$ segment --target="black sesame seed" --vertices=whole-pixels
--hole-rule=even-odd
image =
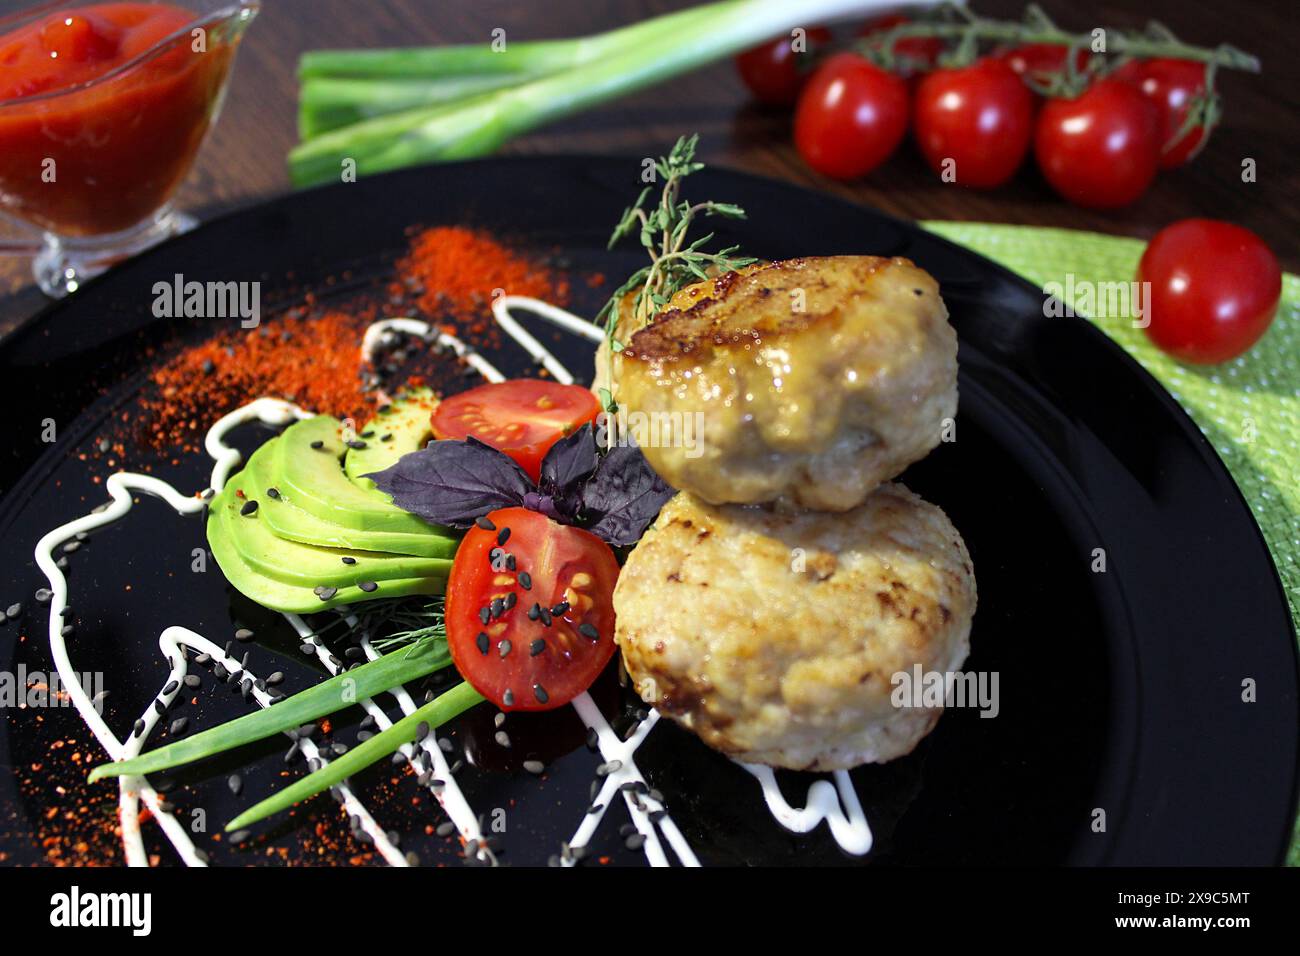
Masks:
[[[365,582],[361,582],[357,585],[360,590],[367,593],[372,593],[378,589],[377,583],[372,581],[367,581]]]
[[[496,530],[496,525],[485,516],[480,516],[475,521],[476,525],[481,529],[487,531],[492,531]]]
[[[552,615],[559,617],[567,613],[570,608],[569,602],[565,601],[561,601],[560,603],[554,606],[551,610]]]
[[[512,610],[517,604],[517,593],[512,591],[507,594],[504,600],[504,610]]]
[[[531,620],[535,621],[539,619],[541,609],[539,603],[535,603],[527,610],[527,617]]]
[[[387,433],[380,437],[380,441],[385,443],[391,441],[394,437],[392,433]]]
[[[593,728],[589,728],[586,739],[586,745],[590,750],[594,751],[598,750],[599,738],[597,731]]]
[[[516,556],[513,554],[508,554],[506,557],[506,568],[510,571],[515,571],[517,564]]]
[[[490,644],[488,635],[484,632],[480,631],[476,638],[476,645],[481,654],[485,655],[488,653]]]
[[[583,622],[578,628],[579,633],[593,641],[599,640],[599,633],[595,627],[588,622]]]
[[[552,617],[549,609],[543,607],[539,607],[539,615],[541,622],[544,626],[550,627],[552,624]]]
[[[240,514],[243,516],[249,516],[256,512],[258,507],[258,502],[254,499],[250,499],[244,503],[240,510]]]
[[[179,689],[179,681],[172,679],[164,687],[162,693],[164,695],[169,695]]]
[[[525,590],[531,590],[532,582],[531,575],[527,572],[520,572],[518,579],[520,586]]]
[[[279,500],[281,496],[279,491],[276,487],[271,487],[266,490],[266,495],[273,500]]]
[[[482,624],[487,624],[491,619],[491,611],[490,607],[486,606],[479,610],[479,618]]]
[[[324,587],[319,593],[320,601],[329,601],[337,595],[338,591],[337,587]]]
[[[539,638],[534,640],[530,644],[530,656],[536,656],[546,649],[546,643],[544,639]]]
[[[499,532],[497,536],[497,541],[498,545],[504,545],[508,540],[511,533],[511,529],[507,527],[503,527]]]
[[[346,565],[355,565],[357,562],[357,558],[350,556],[343,556],[341,559],[342,563]]]
[[[502,598],[498,597],[493,599],[490,605],[490,616],[493,618],[497,618],[501,616],[505,608],[505,604]]]
[[[541,684],[533,684],[533,693],[538,702],[544,704],[549,701],[549,695],[545,689]]]
[[[324,447],[324,442],[321,440],[315,440],[310,443],[310,447],[315,450],[322,450]]]

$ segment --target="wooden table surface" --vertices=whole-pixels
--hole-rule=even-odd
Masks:
[[[1043,0],[1042,4],[1061,26],[1082,30],[1101,25],[1135,28],[1155,16],[1188,41],[1202,45],[1230,42],[1261,57],[1263,75],[1220,74],[1226,106],[1224,122],[1195,163],[1163,175],[1138,203],[1121,211],[1089,212],[1060,201],[1030,167],[1000,190],[981,194],[938,181],[909,144],[866,180],[838,184],[808,171],[791,145],[789,112],[752,105],[730,62],[721,63],[542,130],[505,146],[510,153],[585,152],[642,156],[661,154],[682,132],[699,131],[704,160],[823,189],[902,216],[1051,225],[1146,237],[1171,221],[1196,215],[1229,219],[1253,229],[1269,243],[1290,272],[1300,267],[1295,241],[1300,215],[1300,126],[1296,121],[1300,92],[1295,1],[1134,0],[1091,4],[1089,14],[1065,0]],[[512,3],[469,0],[266,0],[240,52],[223,115],[177,200],[182,208],[204,215],[246,205],[289,189],[283,157],[295,141],[296,61],[300,52],[321,47],[363,47],[486,41],[497,26],[511,39],[537,39],[595,32],[688,4],[648,0],[550,0],[545,3]],[[45,304],[30,282],[29,261],[0,260],[0,333],[12,328]],[[1019,17],[1022,0],[970,0],[985,15]],[[1244,158],[1256,160],[1257,182],[1243,184],[1240,169]],[[23,6],[4,0],[0,12]]]

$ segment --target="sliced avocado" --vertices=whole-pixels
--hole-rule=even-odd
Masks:
[[[263,501],[247,488],[244,499],[236,496],[233,484],[228,486],[211,504],[211,510],[223,509],[231,519],[225,526],[235,550],[247,565],[255,571],[282,583],[313,588],[318,586],[347,587],[374,581],[382,591],[386,581],[404,578],[432,578],[444,583],[452,562],[446,558],[426,558],[382,552],[351,550],[320,547],[277,537],[262,517]],[[240,514],[248,500],[256,500],[259,508],[248,515]]]
[[[244,560],[235,546],[231,522],[237,520],[247,520],[233,509],[225,507],[212,507],[209,512],[207,532],[209,545],[218,564],[230,584],[250,599],[263,606],[286,613],[311,613],[335,607],[374,599],[438,593],[443,589],[439,578],[405,578],[385,581],[372,593],[351,586],[341,587],[323,599],[313,588],[283,583],[257,571]]]
[[[397,462],[403,455],[423,449],[432,438],[431,416],[439,401],[431,389],[419,388],[407,391],[392,402],[366,423],[358,437],[365,447],[349,447],[344,458],[344,470],[350,479],[364,489],[375,489],[374,482],[364,475],[385,470]]]
[[[230,479],[228,486],[244,490],[246,495],[259,499],[259,514],[276,536],[294,541],[317,546],[393,553],[433,558],[453,557],[458,544],[457,539],[432,526],[420,533],[388,531],[363,531],[331,523],[306,512],[292,504],[270,474],[275,452],[274,446],[282,439],[274,437],[253,453],[243,471]],[[271,487],[276,489],[278,497],[272,497],[266,493]]]
[[[365,532],[382,531],[432,535],[445,534],[445,530],[432,525],[392,504],[387,495],[375,489],[363,489],[347,478],[341,463],[346,449],[340,437],[341,423],[329,416],[319,416],[290,425],[275,444],[269,477],[274,480],[285,501],[330,523]]]

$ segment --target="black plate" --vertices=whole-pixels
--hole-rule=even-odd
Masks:
[[[957,436],[903,476],[907,484],[945,509],[970,544],[981,593],[968,669],[999,673],[1000,713],[996,720],[953,709],[911,757],[853,774],[877,837],[870,863],[1271,864],[1279,861],[1292,828],[1297,769],[1297,665],[1294,633],[1277,575],[1251,514],[1211,447],[1161,387],[1085,320],[1043,317],[1043,294],[990,262],[906,223],[786,184],[708,170],[689,181],[691,194],[741,203],[750,219],[719,227],[720,238],[764,258],[849,252],[908,256],[937,277],[961,338],[961,408]],[[82,459],[106,417],[138,400],[146,349],[177,327],[151,317],[152,285],[177,273],[199,281],[262,280],[265,322],[312,284],[328,296],[351,295],[385,277],[410,224],[471,224],[503,233],[540,252],[561,245],[574,271],[620,276],[641,262],[637,250],[604,251],[609,228],[640,184],[638,160],[530,157],[417,169],[294,195],[207,224],[96,281],[0,345],[10,427],[0,462],[0,606],[22,599],[25,616],[0,631],[0,661],[7,670],[48,671],[44,612],[30,597],[43,580],[31,557],[38,535],[104,499]],[[199,524],[148,500],[131,518],[74,556],[70,597],[79,621],[72,652],[78,669],[105,672],[111,725],[123,732],[160,685],[156,633],[176,621],[217,637],[258,616],[214,574],[191,574],[189,553],[202,542]],[[91,835],[91,856],[112,860],[116,845],[107,829],[115,788],[85,788],[80,772],[102,756],[72,710],[9,708],[0,735],[0,853],[5,862],[79,856],[58,840]],[[823,829],[799,838],[774,824],[749,776],[665,722],[641,751],[641,764],[705,862],[848,863]],[[452,728],[485,767],[469,769],[463,784],[476,808],[507,808],[504,862],[542,863],[580,821],[595,763],[572,716],[553,716],[507,755],[492,752],[490,711]],[[172,798],[184,811],[202,807],[214,825],[279,781],[279,742],[180,774]],[[200,839],[218,863],[274,861],[267,847],[284,848],[288,858],[345,863],[351,848],[334,805],[320,800],[243,850]],[[380,815],[426,863],[455,857],[454,843],[424,835],[437,810],[410,804],[418,789],[382,769],[366,775]],[[292,640],[263,622],[254,656],[307,681]],[[191,718],[205,724],[242,712],[237,699],[205,691]],[[621,813],[610,818],[592,848],[620,864],[641,860],[620,846]],[[202,488],[208,464],[196,458],[156,468],[183,488]],[[529,748],[544,753],[552,769],[542,781],[517,767]],[[233,764],[255,764],[237,801],[223,782]],[[568,339],[558,350],[571,368],[588,368],[579,343]],[[578,307],[594,309],[602,292],[575,281]],[[611,713],[627,705],[613,685],[602,692]],[[57,422],[58,442],[41,442],[43,420]],[[150,827],[150,843],[165,863],[174,858]],[[1257,681],[1258,700],[1242,703],[1242,681]],[[523,369],[520,353],[498,356],[507,369]],[[1106,551],[1106,573],[1091,570],[1097,548]],[[789,794],[798,798],[808,782],[791,777]]]

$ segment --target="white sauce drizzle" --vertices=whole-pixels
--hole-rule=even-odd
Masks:
[[[184,496],[172,485],[147,475],[119,471],[105,481],[112,502],[101,511],[77,518],[45,534],[35,547],[36,562],[51,584],[49,642],[56,668],[78,713],[115,762],[137,755],[162,716],[151,703],[141,717],[143,731],[122,741],[112,732],[77,678],[62,634],[63,612],[68,606],[67,580],[53,558],[54,549],[78,535],[120,520],[133,508],[133,490],[162,499],[181,515],[201,513],[206,498]],[[635,753],[660,718],[653,709],[626,740],[620,740],[587,693],[572,702],[583,724],[593,731],[607,772],[594,802],[596,809],[585,814],[568,845],[584,847],[597,830],[616,795],[621,793],[651,866],[670,866],[664,841],[683,866],[700,866],[690,846],[660,801],[653,797],[635,761]],[[871,832],[847,771],[835,771],[835,786],[824,780],[811,785],[805,809],[792,808],[783,798],[770,767],[741,764],[759,780],[765,801],[778,823],[795,832],[809,832],[825,820],[835,840],[847,853],[866,854],[872,846]],[[207,862],[185,828],[143,776],[119,777],[119,809],[125,858],[130,866],[149,866],[140,826],[140,804],[145,804],[185,865],[202,866]],[[574,382],[568,370],[512,317],[511,308],[526,310],[567,331],[599,343],[605,331],[581,317],[540,300],[519,296],[500,296],[493,303],[493,315],[502,328],[563,385]],[[261,397],[221,418],[209,429],[203,446],[214,462],[209,490],[218,493],[243,457],[224,440],[234,428],[254,420],[283,426],[312,414],[288,402]],[[404,744],[400,751],[418,776],[426,763],[442,787],[429,787],[465,842],[476,847],[479,858],[489,859],[477,818],[453,776],[433,733],[418,745]],[[506,380],[500,371],[464,341],[416,319],[394,318],[372,323],[361,343],[362,360],[372,364],[379,349],[401,333],[418,336],[454,352],[491,383]],[[160,634],[159,645],[171,668],[164,687],[177,684],[170,693],[156,695],[167,708],[182,691],[187,670],[186,648],[207,655],[231,672],[257,679],[215,643],[184,627],[170,626]],[[408,861],[345,782],[333,787],[347,813],[355,818],[384,860],[392,866],[408,866]],[[285,614],[286,619],[332,675],[340,672],[331,655],[299,615]],[[312,740],[301,738],[296,743],[312,768],[329,762]],[[393,724],[385,712],[369,697],[360,703],[382,731]],[[388,692],[407,716],[418,708],[403,686]],[[272,696],[254,686],[251,695],[260,707],[271,706]],[[380,657],[365,634],[359,642],[369,661]],[[576,861],[567,855],[561,860],[567,867]],[[354,627],[358,620],[350,614],[345,620]]]

